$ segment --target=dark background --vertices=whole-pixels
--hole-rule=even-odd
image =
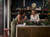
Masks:
[[[42,5],[43,7],[43,0],[25,0],[25,7],[21,6],[23,5],[23,0],[12,0],[12,6],[14,6],[15,4],[16,8],[22,7],[20,8],[27,8],[27,6],[30,6],[30,8],[32,3],[36,3],[37,7],[36,5],[36,8]],[[40,14],[40,19],[44,19],[48,16],[47,15],[43,15],[41,16]],[[12,15],[12,17],[16,17],[18,15]],[[28,19],[30,19],[30,17],[31,16],[27,15]],[[41,13],[43,11],[36,11]],[[44,11],[44,13],[49,13],[45,11]],[[12,14],[13,12],[14,11],[11,12]],[[45,6],[44,9],[46,8]],[[16,12],[14,12],[14,13],[15,13]],[[27,13],[27,12],[26,11],[26,13]]]

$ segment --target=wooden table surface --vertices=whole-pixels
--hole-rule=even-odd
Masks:
[[[50,26],[41,26],[33,25],[29,25],[21,26],[17,25],[16,28],[16,37],[50,37]]]

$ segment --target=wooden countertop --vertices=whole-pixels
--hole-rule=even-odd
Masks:
[[[16,25],[16,37],[25,37],[23,36],[28,37],[50,37],[50,26],[48,25],[49,26],[45,25],[45,27],[43,24],[43,26],[31,25],[25,25],[25,26],[21,24],[22,25]]]
[[[16,27],[50,27],[50,25],[16,25]]]

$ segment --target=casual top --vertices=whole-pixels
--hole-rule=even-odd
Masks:
[[[12,23],[17,24],[18,20],[18,15],[12,22]]]
[[[18,20],[18,15],[12,22],[13,24],[17,24]],[[29,19],[26,19],[20,22],[21,23],[25,23],[29,22]],[[19,19],[22,20],[24,18],[22,17]]]
[[[39,20],[39,14],[35,14],[35,16],[34,18],[32,14],[30,17],[30,21],[34,21],[35,23],[35,21],[39,22],[40,18]]]

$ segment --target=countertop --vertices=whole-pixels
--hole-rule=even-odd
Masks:
[[[20,25],[16,25],[16,27],[50,27],[50,25],[24,25],[20,24],[22,25],[18,24]]]
[[[18,29],[21,28],[25,28],[25,27],[29,29],[29,27],[31,31],[31,28],[34,28],[32,27],[36,28],[37,26],[37,30],[38,29],[43,31],[43,30],[43,26],[45,30],[44,31],[45,33],[47,34],[47,32],[46,32],[45,31],[48,30],[48,27],[50,31],[50,25],[38,25],[40,26],[36,25],[27,25],[20,24],[16,25],[16,37],[18,37],[17,33],[18,35]],[[25,32],[27,30],[26,28]],[[39,29],[39,28],[40,28],[41,29]],[[35,29],[35,31],[36,31],[36,30]],[[20,30],[20,32],[21,32],[21,31]],[[41,32],[41,31],[40,30],[40,32]],[[49,34],[49,31],[48,32]],[[32,33],[33,33],[33,32],[32,31]],[[47,29],[46,29],[46,28],[47,28]]]

